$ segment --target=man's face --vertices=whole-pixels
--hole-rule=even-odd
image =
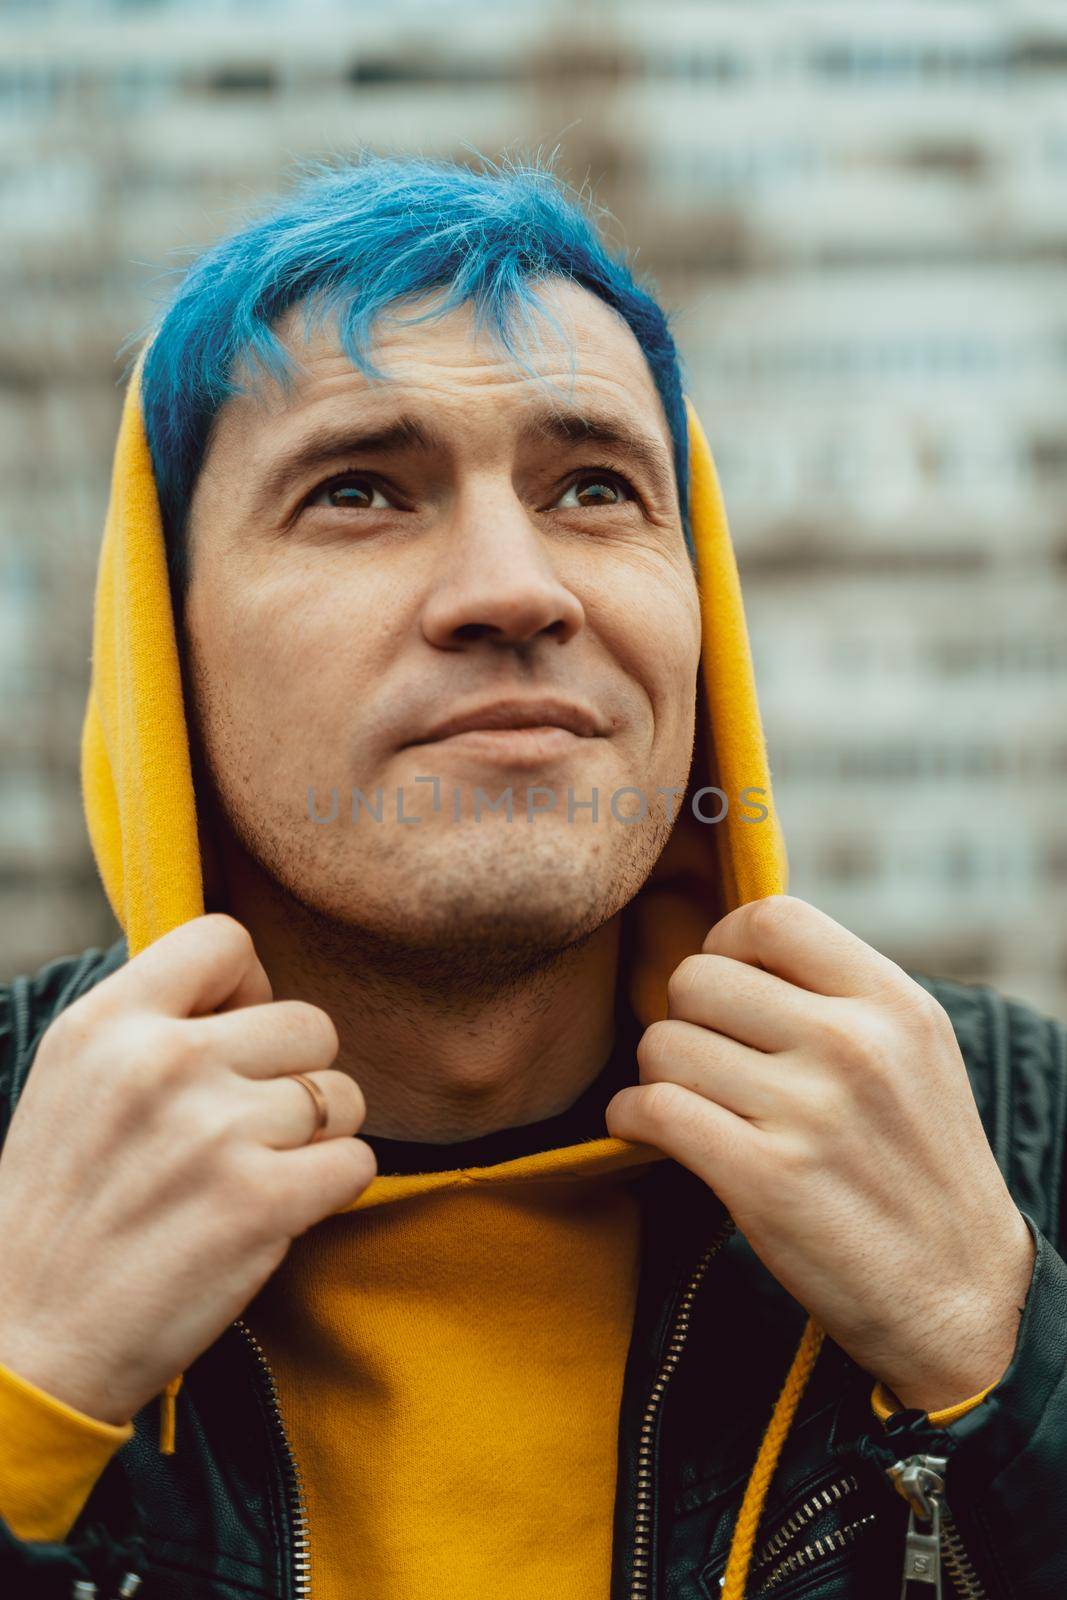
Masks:
[[[644,356],[625,322],[591,293],[558,280],[541,292],[567,337],[544,325],[536,364],[552,391],[517,370],[489,333],[475,333],[470,306],[412,327],[382,318],[371,357],[387,380],[368,381],[347,360],[329,324],[306,343],[298,307],[276,329],[303,369],[289,398],[257,372],[255,395],[232,397],[220,411],[189,510],[190,571],[183,634],[194,734],[212,786],[226,849],[242,851],[288,895],[335,927],[396,955],[423,950],[455,971],[529,970],[603,925],[637,893],[665,844],[679,802],[655,791],[686,784],[692,752],[700,629],[696,584],[683,537],[667,422]],[[585,729],[433,735],[442,721],[499,703],[547,700],[580,708]],[[382,821],[352,798],[355,789],[376,809],[380,788]]]

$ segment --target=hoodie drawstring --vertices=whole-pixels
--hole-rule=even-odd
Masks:
[[[182,1384],[184,1374],[180,1373],[169,1381],[162,1392],[161,1399],[159,1450],[161,1454],[170,1455],[175,1454],[175,1435],[176,1417],[175,1398]]]
[[[721,1600],[743,1600],[757,1532],[770,1483],[800,1400],[815,1365],[825,1333],[809,1318],[778,1397],[747,1484],[733,1534],[721,1594]]]

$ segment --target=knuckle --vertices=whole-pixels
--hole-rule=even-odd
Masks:
[[[185,1085],[202,1060],[202,1047],[185,1020],[163,1018],[138,1037],[137,1044],[141,1047],[131,1053],[147,1056],[156,1085],[165,1090],[175,1089]],[[138,1061],[138,1069],[143,1065]]]
[[[794,897],[778,894],[761,897],[748,903],[746,909],[746,917],[751,931],[757,941],[772,940],[786,928],[793,914]]]
[[[339,1086],[343,1105],[347,1107],[348,1115],[347,1119],[357,1127],[362,1125],[366,1115],[366,1104],[364,1095],[358,1083],[346,1073],[338,1071],[335,1075],[342,1081]]]
[[[236,959],[250,957],[254,952],[254,943],[248,928],[227,912],[211,912],[198,919],[201,929],[220,945],[226,954]]]
[[[372,1148],[362,1140],[354,1139],[349,1142],[351,1149],[351,1159],[355,1169],[355,1180],[360,1186],[357,1192],[361,1192],[378,1174],[377,1158]]]
[[[59,1013],[45,1030],[38,1052],[39,1058],[61,1064],[77,1059],[81,1061],[92,1055],[103,1033],[121,1019],[121,1012],[112,995],[102,996],[90,991]]]
[[[171,1110],[171,1121],[176,1134],[183,1146],[193,1150],[199,1160],[212,1154],[216,1159],[220,1150],[229,1150],[238,1144],[241,1127],[241,1110],[230,1097],[215,1089],[202,1086],[189,1089],[178,1097]]]
[[[865,1067],[880,1073],[891,1072],[900,1054],[900,1033],[895,1020],[879,1012],[872,1012],[865,1015],[858,1028],[858,1039]]]
[[[797,1107],[796,1121],[819,1130],[827,1129],[837,1131],[846,1125],[853,1111],[857,1078],[853,1073],[821,1075],[816,1083],[804,1085]]]
[[[129,1012],[129,1004],[121,986],[114,983],[109,978],[96,985],[81,996],[62,1012],[55,1022],[79,1031],[95,1030],[116,1022]]]
[[[668,1081],[658,1081],[647,1086],[642,1092],[641,1102],[642,1110],[642,1120],[655,1130],[669,1128],[677,1122],[678,1118],[680,1094],[684,1094],[675,1083]]]
[[[853,1065],[864,1063],[875,1042],[875,1031],[868,1018],[838,1005],[821,1015],[816,1025],[821,1047],[833,1061]]]
[[[707,970],[707,956],[692,954],[684,958],[673,971],[668,979],[667,986],[668,1003],[671,1009],[685,1010],[693,1000],[705,978]]]
[[[900,1036],[891,1019],[873,1011],[833,1023],[833,1056],[839,1070],[823,1080],[820,1092],[826,1107],[824,1114],[845,1116],[858,1104],[885,1106],[892,1098],[899,1080]]]
[[[915,1024],[927,1034],[937,1037],[955,1037],[955,1031],[948,1013],[934,995],[920,985],[916,985],[912,1013]]]
[[[821,1151],[811,1140],[795,1129],[790,1136],[777,1139],[775,1151],[775,1167],[776,1183],[781,1194],[792,1194],[802,1190],[813,1178],[824,1170],[825,1163]]]
[[[636,1048],[636,1058],[641,1071],[654,1071],[663,1060],[673,1032],[669,1019],[662,1019],[653,1022],[647,1027]]]
[[[377,1174],[377,1161],[373,1151],[365,1141],[353,1137],[334,1141],[338,1178],[346,1189],[358,1195]]]
[[[312,1003],[300,1000],[289,1000],[274,1003],[276,1016],[287,1021],[293,1032],[294,1042],[312,1048],[316,1055],[331,1060],[339,1051],[340,1043],[336,1027],[328,1013]]]
[[[340,1049],[340,1040],[336,1026],[330,1016],[320,1008],[315,1008],[315,1022],[323,1041],[323,1047],[328,1059],[333,1059],[338,1053]]]

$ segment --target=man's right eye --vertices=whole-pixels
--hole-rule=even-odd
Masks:
[[[391,504],[375,481],[366,475],[347,474],[342,477],[332,479],[318,487],[306,502],[309,507],[320,503],[324,503],[327,509],[376,509],[389,508]],[[322,496],[329,497],[325,502],[320,502]]]

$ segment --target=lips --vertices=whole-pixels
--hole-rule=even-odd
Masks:
[[[501,730],[558,727],[582,737],[601,737],[607,730],[602,721],[588,708],[576,702],[547,698],[541,699],[503,700],[457,712],[436,724],[412,744],[426,744],[464,733],[482,730]]]

